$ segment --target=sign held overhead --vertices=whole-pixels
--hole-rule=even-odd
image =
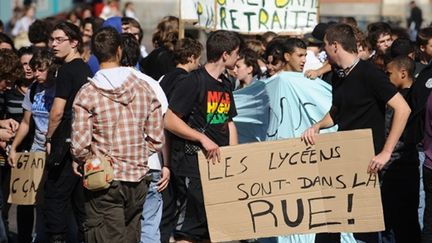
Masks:
[[[220,29],[234,31],[249,34],[257,34],[272,31],[282,33],[300,34],[312,31],[313,27],[317,24],[318,16],[319,0],[303,0],[299,1],[287,0],[273,0],[269,1],[261,0],[193,0],[196,6],[195,10],[197,13],[199,26],[208,29]]]

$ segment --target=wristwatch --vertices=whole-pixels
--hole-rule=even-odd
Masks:
[[[46,139],[45,143],[51,143],[51,137],[46,137]]]

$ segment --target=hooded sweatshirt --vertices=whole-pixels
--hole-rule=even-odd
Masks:
[[[72,142],[72,152],[77,161],[82,163],[93,154],[107,155],[113,160],[114,180],[133,182],[137,182],[143,179],[149,168],[147,164],[149,156],[162,148],[164,140],[163,125],[161,106],[153,90],[148,83],[138,78],[130,68],[124,67],[117,67],[98,71],[92,80],[81,88],[75,99],[73,107]]]

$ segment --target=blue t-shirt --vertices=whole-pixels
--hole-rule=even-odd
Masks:
[[[48,87],[44,87],[42,84],[37,86],[33,101],[32,103],[30,99],[30,95],[31,87],[26,94],[22,106],[26,111],[30,111],[32,113],[32,117],[35,123],[35,134],[33,143],[30,151],[45,151],[45,147],[46,135],[48,129],[49,117],[49,113],[51,109],[54,100],[55,94],[55,85]],[[32,85],[37,85],[36,83]]]

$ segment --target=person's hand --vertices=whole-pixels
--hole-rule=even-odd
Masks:
[[[307,70],[306,72],[305,70],[304,76],[310,79],[315,79],[320,76],[320,74],[318,70]]]
[[[78,177],[82,177],[82,174],[80,170],[81,168],[80,164],[75,161],[72,161],[72,166],[74,174],[80,176]]]
[[[51,152],[51,144],[52,143],[48,142],[46,144],[46,152],[48,156]]]
[[[9,153],[8,149],[9,147],[7,142],[1,141],[0,142],[0,148],[6,151],[7,155]]]
[[[384,168],[384,167],[391,157],[391,153],[390,152],[382,151],[377,155],[372,158],[369,164],[368,169],[368,173],[376,173]]]
[[[307,145],[314,145],[316,141],[315,140],[317,134],[319,134],[320,129],[318,124],[314,124],[309,128],[302,134],[301,139],[302,141],[306,142]]]
[[[16,164],[16,150],[13,148],[11,148],[9,152],[8,158],[8,162],[11,167],[14,168]]]
[[[206,136],[207,135],[202,134],[201,139],[200,141],[203,148],[204,148],[204,152],[206,156],[206,158],[209,162],[211,160],[214,165],[217,159],[217,162],[220,162],[220,151],[219,146]]]
[[[163,166],[161,170],[161,178],[157,183],[157,188],[158,192],[162,192],[168,186],[170,179],[170,169],[168,167],[164,166]]]
[[[8,129],[0,129],[0,140],[4,142],[9,141],[15,136],[15,133],[12,131]]]
[[[0,127],[6,129],[10,130],[12,132],[16,132],[19,126],[19,123],[13,119],[9,118],[11,119],[0,120]]]

